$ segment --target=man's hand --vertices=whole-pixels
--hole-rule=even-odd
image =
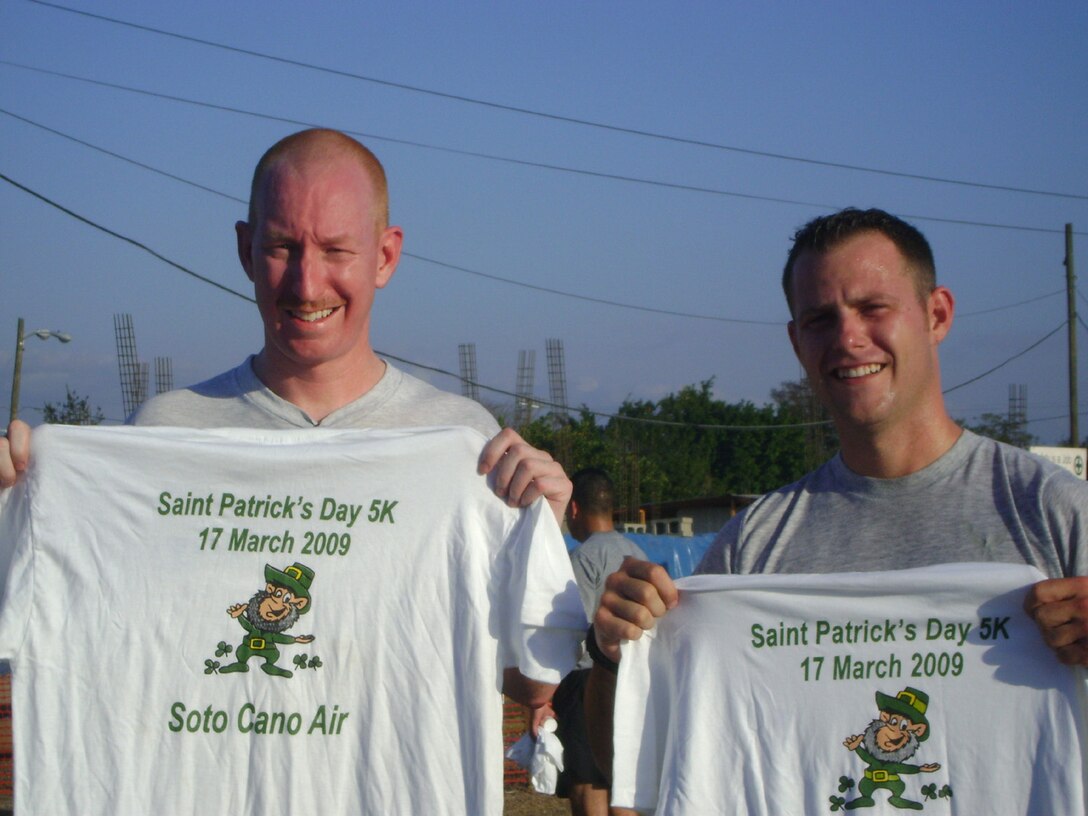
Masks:
[[[635,640],[654,626],[656,619],[664,616],[678,602],[678,592],[667,571],[660,565],[627,556],[618,571],[607,578],[600,606],[594,618],[594,634],[598,645],[605,656],[617,662],[620,658],[620,641]]]
[[[1073,577],[1040,581],[1031,588],[1024,602],[1024,609],[1037,623],[1047,644],[1055,650],[1061,662],[1068,665],[1088,666],[1088,577]]]
[[[551,719],[556,719],[556,715],[554,710],[550,701],[531,710],[530,725],[530,733],[534,739],[538,737],[541,727],[546,720]]]
[[[526,442],[512,429],[506,428],[488,442],[481,455],[478,466],[478,472],[484,475],[494,472],[494,488],[497,495],[513,507],[526,507],[540,496],[545,496],[559,524],[563,524],[565,511],[572,492],[572,485],[560,465],[547,452],[534,448]]]
[[[0,489],[13,486],[19,474],[25,470],[29,460],[31,428],[25,422],[15,419],[9,425],[6,438],[0,438]]]

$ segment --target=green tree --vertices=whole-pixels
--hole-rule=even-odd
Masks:
[[[1016,421],[1007,415],[992,413],[983,413],[980,418],[978,423],[972,424],[960,421],[961,425],[978,434],[1025,449],[1037,442],[1036,437],[1028,432],[1023,422]]]
[[[831,457],[839,446],[837,434],[826,409],[819,400],[806,376],[799,380],[782,382],[778,388],[772,389],[771,398],[777,407],[780,421],[784,424],[800,424],[805,426],[799,430],[799,439],[803,452],[801,471],[791,481],[814,469]]]
[[[100,407],[91,408],[88,397],[81,396],[66,386],[66,397],[63,403],[55,404],[48,401],[43,407],[43,421],[52,424],[77,425],[100,425],[105,419]]]
[[[588,465],[604,468],[616,482],[618,507],[626,508],[632,518],[638,505],[732,493],[763,493],[793,481],[828,458],[838,445],[830,423],[806,427],[787,427],[822,421],[824,417],[805,383],[785,383],[773,392],[774,402],[760,406],[748,401],[729,403],[713,397],[713,378],[681,388],[657,401],[627,399],[605,425],[584,406],[577,418],[543,415],[519,430],[529,443],[551,453],[570,474]]]

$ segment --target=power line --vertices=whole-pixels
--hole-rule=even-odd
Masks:
[[[944,184],[1077,200],[1088,200],[1088,195],[1083,195],[994,184],[905,172],[809,158],[736,146],[628,127],[563,115],[410,85],[268,54],[152,27],[40,0],[30,0],[30,2],[65,12],[84,16],[113,24],[235,53],[327,74],[463,103],[565,123],[657,140],[777,160]]]
[[[763,321],[684,312],[617,302],[536,285],[494,275],[451,263],[403,251],[403,256],[464,273],[507,284],[554,295],[613,307],[684,318],[731,323],[775,326],[780,327],[783,321]],[[0,112],[96,151],[146,170],[238,203],[247,204],[245,199],[226,193],[103,148],[0,108]]]
[[[341,132],[372,141],[377,141],[496,162],[582,176],[689,192],[796,206],[828,211],[839,209],[839,205],[806,201],[635,177],[514,158],[476,151],[472,151],[344,128]],[[158,92],[0,59],[0,64],[20,69],[134,94],[306,128],[325,126],[317,123]],[[906,213],[899,213],[900,217],[910,220],[1036,233],[1065,235],[1063,229],[979,221]],[[9,111],[0,111],[26,123],[62,135],[57,131]],[[1088,235],[1088,232],[1074,232],[1075,235]]]
[[[194,278],[251,303],[256,303],[255,299],[216,282],[168,258],[139,241],[132,239],[87,218],[0,173],[0,179],[5,182],[91,227],[140,249],[178,270]],[[820,423],[806,423],[782,425],[694,425],[669,421],[627,417],[606,412],[590,411],[595,416],[660,425],[723,430],[763,430],[801,428]],[[459,375],[447,370],[414,361],[376,349],[378,354],[389,359],[421,369],[437,373],[460,380]],[[482,389],[505,396],[515,397],[519,396],[512,392],[479,383],[475,383]],[[533,398],[535,403],[575,413],[581,409],[570,406],[562,406]]]
[[[772,326],[780,327],[783,321],[757,320],[734,318],[677,311],[617,302],[535,285],[483,272],[447,262],[404,251],[403,256],[498,282],[568,298],[597,303],[602,305],[670,316],[729,323]],[[110,157],[225,199],[245,205],[249,203],[243,198],[232,195],[118,153],[1,108],[0,113]],[[1010,309],[1062,294],[1064,288],[1037,297],[983,310],[959,314],[960,319]]]
[[[1065,292],[1065,288],[1032,298],[1001,306],[959,314],[955,316],[960,318],[977,316],[1005,310],[1029,304],[1056,296]]]
[[[1062,321],[1057,327],[1035,342],[1026,348],[1010,357],[992,368],[974,377],[942,391],[945,395],[965,386],[980,380],[1030,351],[1048,339],[1066,326],[1066,322]]]
[[[403,253],[414,259],[422,261],[487,279],[545,293],[604,305],[655,314],[701,320],[742,324],[783,327],[783,321],[768,321],[725,317],[677,311],[626,303],[616,302],[590,296],[582,295],[514,280],[421,256],[417,254]]]
[[[17,182],[1,172],[0,179],[47,204],[59,210],[69,216],[110,236],[134,246],[150,254],[157,259],[196,279],[213,286],[227,293],[251,302],[255,302],[252,298],[202,275],[170,259],[137,240],[128,237],[95,222],[73,211],[37,192]]]
[[[168,258],[144,244],[97,223],[0,173],[0,179],[5,182],[91,227],[138,248],[178,270],[194,278],[251,303],[256,303],[255,299],[212,280]],[[644,424],[671,427],[688,427],[705,430],[752,431],[798,429],[831,424],[828,420],[816,422],[769,425],[732,425],[696,424],[627,416],[606,412],[552,403],[534,398],[535,403],[571,413],[587,411],[594,416]],[[979,380],[1033,349],[1065,326],[1064,322],[1027,348],[978,376],[945,390],[946,394]],[[378,354],[398,362],[460,380],[460,375],[444,369],[413,361],[376,349]],[[518,394],[481,383],[473,383],[484,390],[517,399]]]

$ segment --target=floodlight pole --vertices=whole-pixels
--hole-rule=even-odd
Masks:
[[[35,336],[45,341],[51,337],[58,339],[62,343],[69,343],[72,337],[65,332],[40,329],[33,332],[24,332],[24,319],[20,317],[17,324],[17,336],[12,385],[9,424],[17,418],[18,412],[22,362],[25,340],[29,336]]]

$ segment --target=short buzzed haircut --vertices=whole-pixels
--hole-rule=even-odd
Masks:
[[[346,154],[356,159],[370,178],[374,188],[375,214],[379,228],[383,229],[389,225],[389,204],[387,179],[383,166],[374,154],[358,141],[338,130],[314,128],[294,133],[278,141],[263,154],[256,167],[252,178],[248,214],[248,221],[251,228],[256,226],[257,208],[261,185],[268,170],[280,159],[288,156],[305,160],[316,160],[329,159]]]
[[[571,478],[573,489],[571,499],[576,503],[582,512],[592,515],[602,515],[611,516],[613,511],[615,499],[615,490],[613,481],[606,472],[599,468],[589,467],[577,471]]]
[[[782,275],[782,286],[791,314],[794,306],[792,288],[794,266],[801,254],[807,251],[824,253],[854,236],[867,232],[878,232],[893,242],[905,260],[920,300],[924,300],[936,287],[936,269],[931,247],[922,233],[910,224],[882,210],[874,208],[868,209],[847,208],[838,212],[811,220],[796,232]]]

